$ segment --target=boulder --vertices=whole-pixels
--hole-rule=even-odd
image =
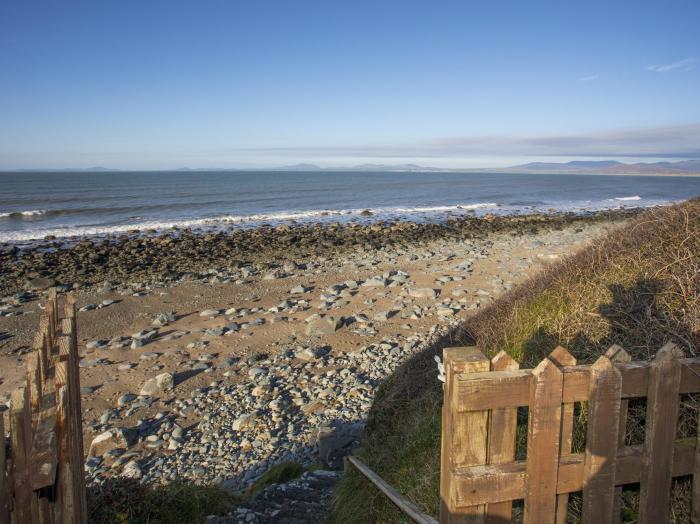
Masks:
[[[142,396],[151,396],[168,391],[171,391],[174,387],[174,376],[170,373],[162,373],[146,381],[142,387],[139,393]]]
[[[96,436],[91,443],[88,455],[93,457],[97,456],[101,456],[117,448],[126,449],[133,445],[136,442],[137,436],[135,431],[127,428],[115,428],[104,432]]]
[[[437,299],[438,293],[435,289],[429,288],[412,288],[409,292],[409,296],[416,298],[422,298]]]
[[[322,336],[334,333],[343,327],[344,323],[344,319],[341,317],[335,317],[327,316],[327,317],[312,319],[307,325],[305,330],[306,336]]]

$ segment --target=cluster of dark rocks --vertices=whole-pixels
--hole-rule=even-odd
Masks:
[[[302,225],[286,224],[206,233],[183,229],[174,229],[166,232],[136,231],[123,235],[67,240],[48,237],[29,246],[0,244],[0,297],[25,289],[40,290],[57,285],[73,287],[91,286],[107,281],[139,280],[178,281],[189,273],[195,273],[214,266],[236,268],[251,262],[277,261],[361,251],[371,252],[388,247],[409,247],[440,239],[478,239],[497,232],[509,232],[516,236],[534,233],[543,229],[557,229],[577,223],[625,219],[639,213],[637,209],[622,209],[579,214],[568,213],[451,218],[439,223],[392,222]]]

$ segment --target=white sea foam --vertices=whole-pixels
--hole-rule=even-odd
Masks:
[[[641,200],[641,198],[638,194],[634,196],[617,197],[613,199],[610,200],[619,201],[637,201]]]
[[[609,204],[617,199],[596,202],[584,201],[535,206],[511,206],[490,202],[461,204],[457,205],[402,207],[363,208],[332,210],[321,210],[285,211],[245,215],[226,215],[204,218],[140,221],[136,221],[108,226],[63,226],[0,232],[0,242],[19,243],[42,239],[47,236],[54,236],[58,238],[93,237],[126,233],[131,230],[151,230],[162,231],[174,228],[201,230],[214,230],[234,225],[242,228],[259,226],[265,224],[329,222],[333,221],[344,222],[355,221],[370,222],[380,220],[398,220],[403,219],[420,221],[431,220],[439,220],[449,216],[470,215],[478,215],[488,213],[503,215],[535,212],[539,213],[558,212],[588,212],[619,207]],[[645,202],[645,206],[664,205],[672,202],[653,201]]]
[[[0,213],[0,218],[14,217],[27,216],[36,216],[43,215],[47,212],[44,210],[25,210],[27,211],[8,212],[4,212]]]

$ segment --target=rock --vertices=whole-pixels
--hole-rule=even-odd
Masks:
[[[294,352],[295,358],[305,361],[313,361],[321,357],[329,351],[325,348],[301,348]]]
[[[135,394],[131,393],[126,393],[119,397],[117,401],[117,405],[120,407],[124,407],[128,405],[136,399],[137,397]]]
[[[369,279],[362,284],[363,287],[386,287],[388,284],[388,280],[384,278],[380,277],[374,277]]]
[[[142,478],[143,474],[142,470],[137,461],[133,460],[125,465],[122,471],[120,476],[125,478],[132,479],[138,479]]]
[[[344,323],[344,319],[342,317],[334,318],[336,317],[327,316],[327,317],[312,319],[307,325],[305,330],[306,336],[322,336],[334,333],[343,327]]]
[[[154,319],[152,323],[153,327],[162,327],[167,325],[170,323],[175,321],[175,315],[171,312],[162,312],[157,314]]]
[[[319,415],[324,413],[326,408],[325,404],[320,401],[312,401],[306,404],[305,404],[300,408],[303,413],[309,415],[307,414],[312,414]]]
[[[221,313],[221,311],[217,309],[206,309],[202,311],[201,311],[199,315],[201,317],[206,317],[211,318],[219,316]]]
[[[290,294],[302,294],[308,292],[308,288],[305,287],[301,285],[298,285],[290,290]]]
[[[364,424],[360,423],[345,424],[334,427],[320,427],[318,433],[318,447],[319,457],[323,463],[332,469],[338,470],[342,469],[343,465],[342,461],[344,456],[350,454],[352,450],[358,446],[364,429]]]
[[[254,414],[245,414],[238,417],[232,424],[231,428],[235,431],[242,431],[246,429],[252,428],[255,424],[256,420]]]
[[[52,278],[44,277],[36,277],[38,278],[33,278],[26,281],[25,288],[29,290],[44,290],[56,286],[56,280]]]
[[[416,298],[422,298],[435,299],[438,297],[438,293],[435,289],[429,288],[412,288],[409,292],[409,296]]]
[[[174,387],[174,376],[170,373],[162,373],[144,383],[139,393],[140,396],[153,396],[157,394],[172,390]]]
[[[386,321],[392,317],[396,315],[397,311],[395,310],[387,310],[389,311],[380,312],[374,315],[373,319],[376,321]]]
[[[136,431],[126,428],[115,428],[104,432],[96,436],[91,443],[88,456],[101,456],[112,450],[119,448],[127,449],[136,442]]]

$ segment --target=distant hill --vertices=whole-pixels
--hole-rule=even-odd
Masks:
[[[604,161],[574,161],[563,163],[557,163],[537,162],[519,165],[508,168],[495,170],[501,172],[512,172],[580,174],[689,174],[700,173],[700,160],[690,160],[673,162],[637,163],[628,164],[611,160]]]

